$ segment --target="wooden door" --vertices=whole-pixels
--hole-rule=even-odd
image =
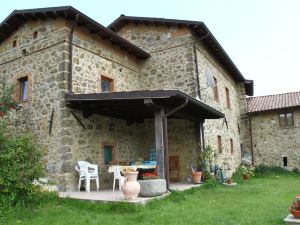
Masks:
[[[170,181],[173,182],[179,182],[180,165],[180,157],[178,156],[170,156],[169,159],[169,171]]]

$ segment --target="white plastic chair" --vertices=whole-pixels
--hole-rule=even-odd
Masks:
[[[113,166],[111,171],[114,173],[113,189],[114,192],[115,188],[116,182],[117,179],[119,183],[118,182],[119,186],[119,190],[121,190],[121,188],[125,181],[125,177],[121,175],[120,168],[120,166]]]
[[[75,166],[75,170],[78,171],[79,175],[78,189],[80,192],[81,182],[83,180],[85,180],[86,187],[86,191],[89,192],[90,192],[90,182],[91,180],[95,180],[96,182],[97,192],[99,189],[99,182],[98,169],[98,165],[87,163],[89,162],[82,161],[78,161],[78,165]]]

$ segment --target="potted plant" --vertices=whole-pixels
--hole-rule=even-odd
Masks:
[[[193,183],[201,183],[201,179],[204,174],[204,173],[209,171],[209,167],[212,163],[212,160],[215,156],[214,151],[210,145],[207,146],[203,149],[201,149],[200,143],[199,145],[199,151],[197,159],[197,169],[192,168],[192,179]]]
[[[238,173],[239,171],[242,175],[244,179],[244,180],[248,180],[250,177],[251,176],[255,176],[254,173],[254,171],[255,167],[251,166],[241,165],[238,169]]]
[[[300,196],[296,196],[296,202],[295,200],[289,208],[289,210],[295,218],[300,219]]]
[[[231,178],[227,178],[226,182],[228,183],[226,184],[232,184],[233,183],[233,179]]]

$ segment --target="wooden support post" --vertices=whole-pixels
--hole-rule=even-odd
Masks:
[[[205,147],[204,130],[204,125],[203,127],[204,121],[205,120],[200,120],[202,121],[196,122],[195,127],[196,125],[196,140],[197,142],[200,146],[199,145],[201,152]]]
[[[158,171],[157,171],[160,178],[165,178],[165,160],[164,153],[165,155],[164,136],[163,127],[164,110],[162,109],[155,111],[155,131],[156,151],[156,159],[158,167]]]
[[[169,160],[168,143],[168,119],[169,118],[165,117],[163,119],[163,131],[164,139],[164,143],[165,149],[164,147],[165,167],[165,174],[167,189],[169,189],[170,182],[169,173]]]

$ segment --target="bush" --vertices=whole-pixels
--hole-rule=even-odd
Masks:
[[[31,182],[45,175],[45,168],[42,159],[44,156],[44,150],[38,145],[36,143],[31,135],[26,135],[18,136],[11,134],[4,124],[0,128],[0,190],[1,202],[12,206],[20,203],[24,204],[33,200],[38,195],[40,190],[38,186],[35,185]]]
[[[9,85],[4,81],[0,81],[0,85],[2,86],[0,98],[0,205],[1,209],[5,206],[8,208],[12,206],[23,205],[37,198],[40,192],[39,187],[32,184],[32,182],[44,175],[45,169],[42,162],[42,158],[44,157],[44,152],[40,146],[36,144],[36,142],[32,136],[28,135],[22,135],[18,136],[12,133],[8,128],[7,116],[11,110],[17,108],[17,103],[13,97],[14,90],[13,86]]]
[[[261,164],[255,167],[255,173],[258,174],[262,174],[260,175],[266,174],[270,174],[275,173],[277,174],[288,173],[290,172],[286,170],[279,166],[269,166],[262,164]]]

